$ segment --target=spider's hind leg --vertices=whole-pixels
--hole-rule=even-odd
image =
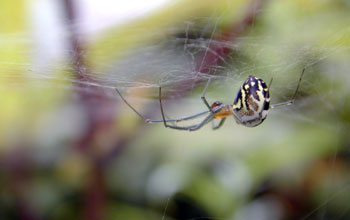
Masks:
[[[290,105],[294,104],[299,88],[305,71],[305,68],[303,68],[302,72],[299,78],[297,87],[296,88],[295,92],[291,99],[285,102],[274,104],[270,105],[270,107],[271,109],[282,106],[286,105]]]

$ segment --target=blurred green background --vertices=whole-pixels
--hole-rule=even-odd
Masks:
[[[253,1],[233,0],[174,0],[140,16],[129,13],[129,18],[99,29],[84,19],[84,1],[0,0],[0,219],[156,219],[232,219],[245,220],[300,219],[350,219],[350,137],[350,2],[346,0],[319,1],[313,0],[257,0]],[[232,103],[239,88],[248,75],[253,74],[268,82],[273,78],[270,94],[272,103],[286,101],[294,94],[301,71],[305,66],[306,70],[295,105],[273,109],[264,123],[254,128],[247,128],[237,124],[229,117],[221,129],[213,131],[208,125],[195,132],[166,129],[161,123],[147,124],[122,102],[114,90],[116,86],[140,113],[152,119],[161,119],[157,87],[162,85],[166,117],[177,118],[207,110],[199,97],[209,76],[213,79],[206,96],[210,103],[218,100],[228,104]],[[120,2],[109,7],[117,7],[128,3]],[[135,3],[134,8],[144,7]],[[102,1],[94,4],[109,4]]]

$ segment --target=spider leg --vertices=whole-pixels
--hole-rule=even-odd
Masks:
[[[201,98],[204,103],[212,113],[212,110],[210,106],[205,97],[205,95],[209,86],[210,82],[211,82],[211,78],[210,77],[201,95]]]
[[[270,89],[273,81],[273,77],[272,77],[269,83],[268,89],[269,88]]]
[[[165,127],[175,129],[181,130],[185,130],[194,131],[200,129],[200,128],[214,119],[214,113],[210,113],[203,121],[196,125],[184,126],[168,125],[166,120],[165,119],[163,106],[162,104],[161,87],[159,87],[159,99],[161,111],[162,116],[164,125]],[[207,84],[208,86],[208,83]]]
[[[172,125],[168,125],[166,120],[165,118],[163,106],[162,102],[161,87],[159,87],[159,98],[161,113],[163,121],[165,127],[170,128],[181,130],[191,130],[191,129],[196,127],[198,125],[186,126],[182,127],[180,126]],[[202,122],[202,123],[206,121],[207,120],[209,119],[207,118],[213,118],[213,114],[211,113],[210,115],[205,118]]]
[[[207,110],[205,111],[201,111],[203,112],[198,113],[188,116],[175,119],[167,119],[164,121],[169,122],[177,122],[193,119],[205,114],[209,113],[211,111]],[[149,120],[148,118],[148,122],[150,123],[154,123],[163,122],[163,120]]]
[[[305,68],[303,68],[302,72],[299,79],[297,87],[294,94],[290,100],[285,102],[274,104],[270,105],[270,107],[271,109],[277,107],[283,106],[286,105],[290,105],[294,104],[295,99],[297,95],[301,82],[303,76],[305,71]]]
[[[236,111],[237,110],[233,110],[232,112],[235,119],[238,124],[243,124],[243,123],[240,117]]]
[[[233,113],[233,115],[235,119],[237,124],[240,124],[244,125],[248,123],[252,122],[256,120],[255,118],[251,120],[243,121],[242,120],[240,117],[237,113],[238,112],[232,111]]]
[[[117,93],[118,93],[120,97],[129,107],[130,108],[140,117],[146,122],[149,120],[146,118],[141,114],[132,106],[130,105],[120,92],[116,87],[115,89]]]
[[[224,123],[226,119],[227,118],[222,118],[224,119],[221,119],[218,125],[214,126],[212,126],[212,129],[215,130],[220,128]]]
[[[148,119],[146,118],[141,114],[132,106],[127,101],[122,95],[118,89],[116,88],[115,88],[117,93],[118,93],[121,98],[128,106],[130,108],[140,117],[146,122],[149,123],[157,123],[162,122],[162,124],[164,120],[154,120]],[[168,122],[178,122],[186,120],[189,120],[198,117],[207,113],[211,111],[207,110],[199,113],[194,114],[189,116],[183,117],[176,119],[168,119],[164,121]]]
[[[211,114],[206,117],[202,122],[196,125],[189,129],[189,131],[194,131],[199,129],[214,119],[214,114],[211,113]]]
[[[198,124],[187,126],[181,126],[169,125],[166,123],[165,122],[165,127],[179,130],[185,130],[194,131],[199,129],[214,119],[214,116],[211,112],[203,121]]]
[[[163,106],[162,101],[162,89],[163,88],[159,87],[159,97],[160,111],[161,111],[164,124],[164,125],[166,128],[170,128],[179,130],[183,130],[194,131],[199,129],[214,119],[214,113],[210,113],[207,117],[203,119],[203,121],[198,124],[194,125],[186,126],[181,127],[181,126],[172,125],[168,125],[166,120],[165,119]],[[206,84],[209,85],[209,83]]]

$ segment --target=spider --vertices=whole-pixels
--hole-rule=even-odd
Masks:
[[[211,128],[214,130],[220,128],[224,123],[227,117],[232,115],[237,123],[249,127],[254,127],[260,125],[266,118],[269,110],[279,106],[290,105],[294,104],[295,99],[297,95],[305,69],[304,68],[301,73],[295,92],[291,99],[285,102],[270,105],[270,100],[269,89],[272,83],[272,78],[268,87],[261,78],[250,75],[248,77],[238,91],[234,100],[233,104],[224,104],[216,100],[212,105],[208,105],[205,95],[211,81],[210,77],[202,93],[201,98],[208,110],[204,111],[188,116],[175,119],[165,119],[164,111],[162,103],[161,88],[159,86],[159,100],[162,120],[155,120],[147,119],[128,103],[117,88],[116,89],[122,100],[138,115],[147,123],[155,123],[162,122],[166,128],[170,128],[180,130],[194,131],[199,129],[210,122],[215,119],[220,119],[220,122]],[[208,114],[200,123],[187,126],[179,126],[167,123],[174,123],[194,119],[205,114]]]

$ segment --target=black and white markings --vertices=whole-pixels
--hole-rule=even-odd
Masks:
[[[266,84],[263,80],[252,75],[250,75],[240,88],[238,92],[234,101],[233,108],[233,113],[235,116],[237,123],[250,127],[254,127],[258,125],[263,122],[266,117],[269,110],[270,102],[269,89]]]

